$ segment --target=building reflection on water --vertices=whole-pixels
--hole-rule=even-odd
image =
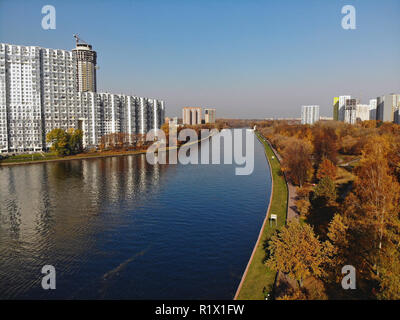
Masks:
[[[34,285],[40,286],[40,269],[44,264],[63,263],[63,272],[75,272],[74,268],[78,265],[74,263],[78,255],[89,250],[95,241],[95,234],[99,233],[103,227],[116,226],[124,221],[120,214],[120,207],[135,209],[151,200],[152,196],[158,192],[162,184],[162,176],[167,169],[167,165],[149,165],[143,155],[69,161],[10,167],[0,167],[0,298],[4,298],[18,296]]]

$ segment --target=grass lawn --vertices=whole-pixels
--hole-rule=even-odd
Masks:
[[[271,205],[269,214],[276,214],[278,217],[278,226],[273,225],[271,228],[267,222],[262,232],[261,240],[258,245],[252,261],[250,265],[237,299],[240,300],[264,300],[263,288],[265,288],[270,293],[272,290],[276,275],[276,272],[268,269],[264,264],[265,257],[266,253],[264,248],[265,244],[275,232],[277,228],[281,228],[286,223],[287,205],[287,200],[288,192],[286,182],[281,170],[280,164],[276,157],[273,159],[274,154],[270,146],[261,139],[258,133],[256,133],[261,143],[264,144],[266,156],[268,157],[271,166],[273,181],[273,192]]]
[[[59,158],[56,154],[52,153],[35,153],[31,154],[20,154],[16,155],[0,160],[0,163],[17,163],[22,162],[39,161],[50,160]]]
[[[47,153],[21,154],[13,156],[0,160],[0,165],[29,163],[51,161],[63,161],[81,159],[96,158],[117,156],[132,155],[137,154],[141,154],[147,152],[144,150],[132,150],[128,151],[124,150],[115,150],[113,151],[107,151],[99,152],[101,151],[93,152],[86,152],[74,155],[68,156],[58,156],[54,153]]]

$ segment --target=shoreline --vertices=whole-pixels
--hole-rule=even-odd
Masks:
[[[10,166],[25,165],[38,164],[50,162],[56,162],[78,160],[83,160],[101,158],[114,157],[118,157],[132,155],[145,154],[147,150],[140,150],[136,151],[127,152],[110,154],[103,153],[105,154],[83,155],[82,156],[76,155],[72,156],[68,156],[61,158],[51,159],[37,160],[31,161],[9,162],[4,163],[0,162],[0,167],[5,166],[3,167]]]
[[[271,164],[269,159],[266,153],[265,146],[264,149],[264,153],[268,163],[270,169],[271,177],[271,189],[268,207],[266,213],[263,223],[261,228],[256,242],[249,260],[246,266],[246,268],[242,276],[241,280],[237,289],[233,300],[237,300],[244,283],[251,264],[252,264],[253,260],[261,239],[264,233],[265,227],[269,217],[270,213],[273,195],[274,187],[274,183]],[[257,137],[261,144],[262,142],[260,138],[257,133]]]
[[[262,143],[267,161],[270,168],[271,176],[271,191],[270,200],[264,221],[260,231],[259,236],[253,250],[233,300],[265,300],[264,289],[271,294],[279,272],[269,270],[263,263],[265,257],[264,242],[268,241],[275,231],[279,229],[286,224],[287,218],[289,191],[285,175],[279,175],[282,171],[279,158],[268,141],[258,133],[256,133],[258,140]],[[267,224],[271,212],[274,212],[278,217],[277,225],[271,227]]]
[[[117,157],[125,156],[134,155],[146,154],[147,150],[140,150],[110,153],[105,152],[101,153],[93,153],[93,155],[86,154],[82,153],[77,155],[63,157],[52,159],[22,161],[16,162],[4,162],[0,161],[0,167],[23,165],[40,164],[50,162],[66,161],[79,160],[83,160],[100,158]],[[202,142],[202,141],[213,137],[213,133],[211,135],[193,142],[189,142],[178,146],[166,147],[166,150],[162,149],[161,151],[167,151],[180,148],[185,146],[189,146],[198,143]]]

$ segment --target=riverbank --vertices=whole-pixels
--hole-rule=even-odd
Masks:
[[[278,158],[275,154],[270,145],[256,132],[259,141],[264,145],[265,153],[268,163],[270,167],[272,183],[269,205],[260,233],[245,271],[236,293],[234,300],[265,300],[264,292],[272,292],[277,273],[267,268],[264,263],[265,257],[265,244],[278,229],[285,225],[288,207],[288,190],[285,178],[282,172],[280,163]],[[271,214],[277,215],[277,225],[270,226],[269,222],[269,218]]]
[[[0,166],[8,166],[29,164],[33,164],[51,162],[61,161],[80,160],[100,158],[115,157],[133,155],[144,154],[147,152],[147,149],[142,150],[126,151],[110,151],[87,153],[81,153],[76,155],[60,157],[50,153],[24,154],[15,156],[10,159],[0,160]],[[167,151],[183,147],[187,147],[197,143],[200,143],[204,140],[211,138],[214,134],[210,134],[210,135],[206,137],[193,142],[190,142],[177,146],[168,147],[159,149],[159,151]]]
[[[60,157],[52,155],[45,154],[44,159],[28,160],[29,156],[21,158],[21,160],[7,160],[0,161],[0,166],[10,166],[32,164],[36,164],[50,162],[77,160],[91,159],[111,157],[117,157],[122,156],[142,154],[146,153],[146,150],[137,150],[133,151],[120,151],[122,152],[115,151],[99,152],[87,153],[83,153],[75,155],[70,156]]]

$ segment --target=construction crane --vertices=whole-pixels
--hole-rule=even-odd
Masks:
[[[76,42],[77,45],[79,42],[86,44],[88,43],[83,40],[84,39],[79,38],[78,34],[74,34],[73,37],[75,38]]]

